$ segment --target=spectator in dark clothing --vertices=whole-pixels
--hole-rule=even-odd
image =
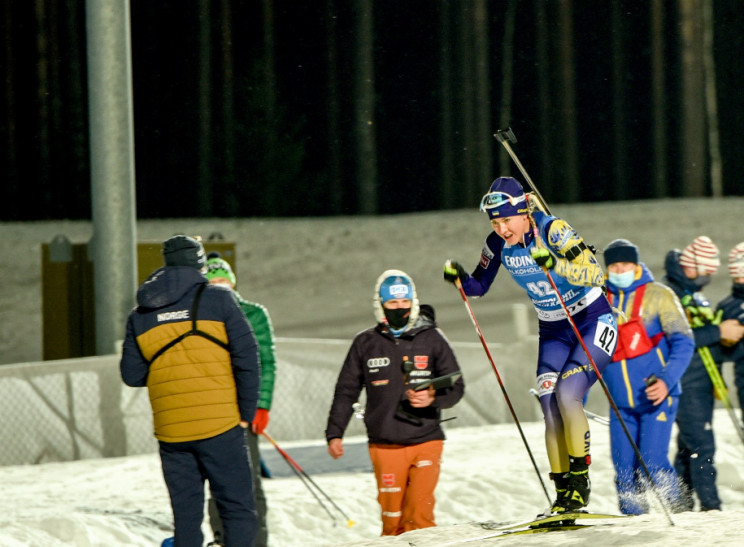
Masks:
[[[276,365],[273,327],[268,310],[261,304],[245,300],[236,289],[237,279],[231,266],[218,252],[208,254],[205,275],[211,284],[222,286],[234,292],[236,298],[250,324],[259,347],[261,377],[258,406],[255,418],[244,431],[249,452],[253,477],[253,486],[259,525],[254,547],[264,547],[268,546],[267,502],[261,480],[261,460],[258,437],[263,433],[269,421],[269,413],[272,403],[275,380]],[[223,529],[216,506],[214,498],[210,498],[209,503],[210,519],[215,537],[214,545],[218,545],[222,542]]]
[[[735,320],[740,326],[744,324],[744,242],[741,242],[731,249],[728,259],[728,270],[733,282],[731,293],[717,305],[717,312],[722,313],[722,324],[727,320]],[[735,383],[740,409],[744,408],[744,339],[735,340],[722,337],[720,345],[722,350],[717,354],[716,360],[719,364],[729,361],[734,363]],[[744,331],[744,325],[740,329]]]
[[[199,240],[181,235],[170,238],[163,243],[164,267],[156,270],[137,291],[138,306],[129,314],[120,367],[123,381],[131,387],[147,387],[153,411],[154,433],[159,443],[164,478],[170,495],[175,527],[175,545],[182,547],[203,546],[202,522],[204,517],[204,481],[208,479],[224,525],[226,547],[251,546],[256,533],[257,522],[250,467],[246,454],[243,430],[255,417],[259,387],[259,361],[257,344],[250,325],[231,291],[209,284],[202,272],[205,264],[204,248]]]
[[[369,450],[378,488],[378,499],[382,515],[382,535],[397,535],[411,530],[435,526],[434,509],[435,502],[434,491],[439,477],[441,457],[445,436],[440,424],[440,410],[454,406],[464,394],[464,386],[455,356],[446,338],[436,325],[432,308],[419,304],[414,284],[408,275],[398,270],[388,270],[377,279],[373,299],[374,309],[378,324],[355,335],[338,378],[326,430],[329,454],[336,460],[345,454],[342,438],[362,389],[366,389],[365,423],[369,440]],[[416,385],[451,374],[449,382],[416,390]]]
[[[733,320],[722,322],[720,314],[714,314],[710,304],[701,291],[708,284],[720,265],[718,247],[706,236],[699,236],[682,251],[672,250],[665,257],[666,275],[663,280],[677,295],[685,311],[694,335],[696,351],[689,366],[681,379],[682,392],[676,422],[678,429],[678,449],[674,464],[683,487],[684,510],[693,510],[695,505],[693,493],[697,495],[701,510],[720,510],[721,504],[716,485],[717,472],[714,464],[715,444],[712,423],[715,398],[713,384],[705,365],[703,356],[708,347],[718,346],[721,339],[740,338],[734,331]]]

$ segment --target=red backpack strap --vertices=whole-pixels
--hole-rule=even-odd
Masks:
[[[640,310],[642,302],[645,292],[647,284],[644,284],[635,291],[633,307],[632,313],[631,317],[640,317]],[[650,338],[649,338],[653,346],[656,347],[660,341],[664,336],[664,332],[661,332]]]
[[[646,283],[638,288],[635,292],[633,306],[631,313],[631,317],[638,317],[642,303],[644,294],[645,295]],[[610,305],[613,306],[614,296],[612,292],[608,291],[607,298]]]
[[[635,292],[633,306],[631,314],[631,317],[640,317],[640,311],[647,283],[639,287]]]

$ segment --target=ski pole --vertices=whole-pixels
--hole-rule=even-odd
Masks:
[[[336,520],[314,491],[310,487],[311,483],[333,506],[337,510],[343,515],[347,522],[347,527],[352,527],[355,523],[348,516],[334,501],[327,493],[320,488],[317,484],[299,465],[287,452],[283,450],[271,436],[265,430],[262,434],[277,450],[298,476],[302,479],[306,479],[310,484],[303,480],[303,482],[308,487],[324,509],[328,512],[335,524]]]
[[[549,504],[552,503],[551,499],[525,435],[516,414],[503,382],[487,344],[480,328],[477,320],[459,279],[455,279],[455,284],[462,298],[471,320],[494,372],[496,376],[502,392],[507,404],[529,456],[535,471],[541,484]]]
[[[709,347],[705,346],[698,348],[698,352],[710,377],[715,390],[727,411],[734,425],[734,428],[742,441],[744,443],[744,429],[737,418],[728,396],[727,389],[710,351]]]
[[[606,417],[595,413],[584,408],[584,412],[588,418],[593,420],[604,425],[609,425],[609,419]],[[529,393],[535,397],[535,399],[539,401],[539,395],[537,391],[533,388],[529,389]]]
[[[644,473],[653,487],[653,490],[661,505],[664,513],[668,520],[671,526],[675,526],[666,505],[638,447],[628,429],[627,425],[622,417],[605,381],[583,339],[549,271],[545,266],[542,266],[543,271],[548,279],[564,312],[571,327],[590,363],[605,394],[635,454]],[[535,233],[535,238],[539,237],[539,234]],[[538,230],[535,226],[535,232]]]
[[[534,195],[537,198],[538,204],[543,211],[549,215],[551,214],[549,209],[533,181],[520,161],[509,143],[515,143],[516,145],[517,140],[511,128],[510,127],[505,130],[497,130],[494,136],[504,147],[524,177]]]
[[[609,425],[609,418],[600,415],[586,409],[584,409],[585,414],[591,419],[601,424],[605,425]]]
[[[529,187],[533,197],[539,208],[547,214],[551,215],[550,209],[537,188],[537,187],[512,148],[510,144],[517,144],[517,139],[510,127],[504,130],[499,130],[493,135],[504,147],[524,177]],[[587,246],[592,252],[596,254],[596,249],[593,245],[587,244]],[[530,219],[532,217],[530,212]]]
[[[337,519],[316,492],[311,485],[303,475],[291,462],[282,450],[275,444],[274,445],[280,453],[285,459],[292,470],[302,483],[310,492],[319,504],[322,507],[332,520],[335,527]]]

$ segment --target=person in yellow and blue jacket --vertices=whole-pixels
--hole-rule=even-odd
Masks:
[[[177,234],[163,243],[165,266],[154,271],[137,291],[137,306],[128,317],[120,367],[123,382],[132,387],[147,387],[153,412],[154,434],[158,441],[164,479],[170,495],[175,527],[175,544],[183,546],[203,546],[202,523],[204,519],[204,480],[208,479],[224,525],[226,546],[252,545],[257,529],[257,518],[252,488],[251,468],[246,455],[243,430],[255,418],[260,380],[258,348],[252,329],[231,291],[209,284],[202,272],[205,266],[206,256],[200,240]]]
[[[502,266],[530,298],[538,317],[539,337],[536,382],[539,399],[545,421],[545,445],[557,496],[548,511],[556,514],[578,510],[588,506],[591,490],[589,475],[591,439],[590,429],[583,407],[584,398],[610,361],[616,345],[616,322],[602,290],[604,274],[592,250],[568,223],[533,206],[532,198],[513,177],[498,177],[481,200],[481,210],[487,214],[492,230],[485,239],[478,264],[470,275],[458,261],[447,260],[444,265],[444,280],[460,284],[466,296],[480,297],[488,292]],[[583,344],[576,337],[574,326],[581,335]]]
[[[618,343],[611,363],[605,371],[604,377],[613,400],[656,485],[673,511],[682,508],[677,474],[669,461],[668,452],[681,392],[680,380],[688,366],[694,350],[694,340],[680,301],[671,289],[655,281],[650,269],[640,261],[638,247],[624,238],[611,241],[603,253],[607,274],[608,299],[616,312],[618,327]],[[610,441],[620,511],[625,514],[639,514],[648,512],[645,493],[649,481],[618,417],[612,412],[610,416]]]

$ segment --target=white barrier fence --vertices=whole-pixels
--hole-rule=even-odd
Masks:
[[[130,388],[122,383],[118,369],[119,355],[105,356],[0,366],[0,466],[130,455],[157,451],[157,444],[152,434],[152,417],[146,388]],[[302,440],[322,440],[337,375],[349,346],[350,341],[279,338],[277,342],[277,377],[268,430],[277,441]],[[457,406],[443,413],[445,418],[457,417],[445,423],[447,428],[514,422],[499,384],[483,349],[479,343],[452,343],[463,371],[466,388],[464,398]],[[512,344],[493,344],[490,349],[519,420],[525,422],[542,420],[539,405],[528,392],[534,385],[534,374],[537,352],[537,339],[532,335]],[[586,407],[605,416],[608,412],[608,405],[600,386],[594,385]],[[364,435],[363,421],[352,418],[347,435]],[[724,367],[724,377],[730,378],[730,367]]]

